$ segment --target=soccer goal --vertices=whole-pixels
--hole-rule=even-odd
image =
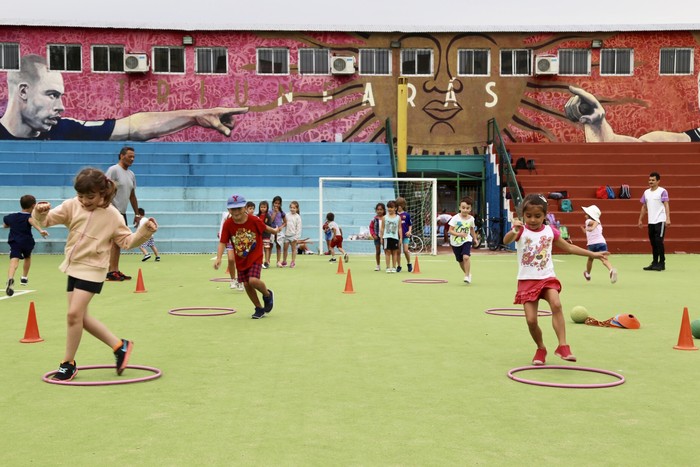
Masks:
[[[407,210],[411,217],[413,237],[409,247],[416,254],[422,253],[435,255],[437,251],[436,223],[437,215],[437,180],[432,178],[364,178],[342,177],[319,177],[319,229],[318,234],[320,251],[325,250],[326,241],[322,227],[329,212],[334,213],[335,221],[342,229],[344,238],[343,248],[351,254],[372,254],[376,251],[369,230],[369,225],[375,215],[375,207],[378,202],[386,203],[399,197],[406,198]]]

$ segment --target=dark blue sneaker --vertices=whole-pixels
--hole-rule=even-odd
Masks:
[[[264,318],[266,313],[264,308],[256,307],[255,307],[255,311],[253,315],[250,317],[253,319],[260,319]]]
[[[13,296],[14,292],[14,279],[10,278],[11,279],[8,279],[6,286],[6,292],[7,296]]]
[[[121,375],[127,366],[130,355],[133,348],[133,342],[123,339],[122,340],[122,346],[118,350],[114,352],[116,363],[116,367],[117,375]]]
[[[403,267],[399,266],[396,268],[396,272],[398,273],[401,272],[402,268]]]
[[[270,297],[267,297],[263,296],[264,308],[263,308],[265,313],[269,313],[273,309],[274,301],[274,295],[272,289],[268,288],[269,296]]]
[[[72,364],[68,362],[62,362],[59,367],[58,371],[56,372],[52,378],[53,380],[64,381],[71,381],[75,376],[78,372],[76,364]]]
[[[409,273],[413,271],[413,267],[411,263],[410,262],[407,266],[408,270]]]

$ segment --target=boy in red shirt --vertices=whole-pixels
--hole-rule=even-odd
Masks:
[[[262,318],[273,309],[273,291],[267,288],[264,282],[260,279],[262,267],[263,253],[263,232],[275,234],[280,230],[266,225],[256,216],[248,214],[246,208],[246,200],[243,196],[235,194],[227,200],[227,207],[231,216],[223,224],[218,245],[214,269],[218,269],[227,243],[232,243],[234,247],[235,260],[239,283],[243,283],[246,293],[255,307],[255,311],[251,318],[256,319]],[[261,305],[257,292],[262,293],[263,305]]]

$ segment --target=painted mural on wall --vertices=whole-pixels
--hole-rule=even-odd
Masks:
[[[90,44],[124,44],[126,52],[149,52],[154,45],[179,45],[183,34],[171,32],[24,28],[0,28],[0,42],[19,42],[23,62],[31,62],[36,76],[27,78],[26,71],[1,73],[0,93],[0,138],[59,138],[168,141],[303,142],[328,141],[376,142],[386,140],[384,122],[389,117],[395,126],[401,48],[424,48],[433,49],[433,75],[407,77],[409,87],[408,130],[409,154],[478,153],[486,142],[486,121],[495,117],[507,140],[518,142],[568,142],[634,140],[647,141],[689,141],[696,133],[689,131],[700,126],[699,104],[697,75],[658,76],[660,47],[698,47],[700,36],[687,32],[597,34],[591,33],[396,34],[192,32],[198,47],[228,47],[228,74],[194,74],[194,48],[186,47],[186,69],[184,74],[139,74],[90,72]],[[603,40],[606,48],[625,47],[634,48],[634,72],[632,76],[601,76],[598,70],[599,52],[593,50],[591,76],[500,76],[499,49],[532,49],[534,54],[554,53],[561,48],[589,48],[593,38]],[[360,48],[389,48],[392,42],[401,46],[392,50],[392,75],[303,75],[298,73],[298,49],[305,47],[328,47],[334,54],[357,56]],[[49,72],[41,62],[48,44],[82,44],[83,72]],[[286,75],[260,75],[256,73],[256,49],[260,47],[285,47],[290,49],[290,73]],[[490,73],[483,76],[458,76],[456,52],[460,49],[490,49]],[[700,61],[696,53],[694,70],[700,70]]]

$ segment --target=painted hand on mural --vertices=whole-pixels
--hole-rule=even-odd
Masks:
[[[688,142],[693,141],[689,134],[698,130],[692,130],[685,132],[653,131],[637,137],[617,134],[607,120],[605,110],[600,102],[594,95],[574,86],[569,86],[569,90],[573,95],[565,105],[564,110],[567,118],[575,122],[583,124],[586,142]]]
[[[213,129],[228,137],[234,127],[233,116],[247,112],[249,108],[231,108],[220,107],[209,109],[194,109],[158,112],[142,112],[117,120],[113,131],[109,140],[126,140],[143,141],[171,134],[196,125],[204,128]]]

